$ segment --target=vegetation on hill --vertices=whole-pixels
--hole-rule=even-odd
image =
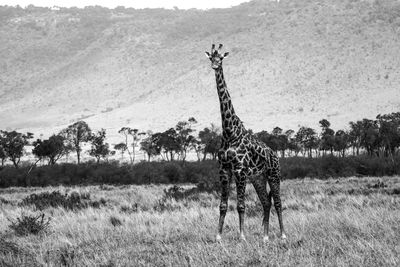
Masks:
[[[395,111],[399,108],[399,55],[400,3],[394,0],[336,0],[287,0],[283,1],[252,1],[230,9],[194,10],[134,9],[121,7],[113,9],[99,7],[50,9],[31,6],[24,8],[0,6],[0,56],[3,60],[0,64],[0,124],[9,129],[21,128],[50,135],[57,129],[82,119],[99,128],[118,129],[129,121],[141,128],[161,129],[188,116],[195,116],[202,126],[219,121],[219,112],[212,71],[202,53],[214,42],[223,42],[232,54],[225,62],[226,75],[236,111],[244,122],[256,131],[278,125],[291,129],[299,124],[313,126],[322,116],[342,128],[347,121]]]

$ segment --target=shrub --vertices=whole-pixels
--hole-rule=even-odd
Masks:
[[[221,190],[221,184],[219,180],[219,177],[201,176],[199,179],[197,186],[197,189],[201,192],[206,192],[211,193],[220,192]]]
[[[207,192],[218,191],[219,176],[218,171],[218,162],[210,160],[196,162],[187,162],[183,163],[178,161],[170,162],[142,162],[132,165],[120,165],[116,162],[97,164],[93,163],[73,164],[58,164],[51,166],[40,166],[32,170],[28,178],[26,174],[29,167],[22,166],[18,169],[8,166],[0,169],[0,187],[21,186],[45,186],[50,185],[54,186],[62,184],[67,185],[110,184],[121,184],[178,183],[198,183],[199,189]],[[362,156],[350,156],[343,158],[331,156],[325,156],[317,158],[296,157],[280,158],[282,179],[289,179],[309,177],[317,177],[322,178],[360,175],[379,176],[400,174],[400,155],[395,156],[393,160],[389,158]]]
[[[181,182],[182,172],[182,168],[176,163],[169,163],[165,165],[163,171],[164,171],[164,175],[167,179],[169,182],[174,183]]]
[[[32,234],[36,235],[40,233],[44,232],[48,229],[50,222],[50,218],[45,219],[45,214],[43,213],[37,216],[31,215],[26,215],[22,214],[21,217],[16,219],[18,220],[14,221],[10,220],[11,224],[9,227],[18,235],[25,235]]]
[[[127,214],[138,212],[139,208],[138,209],[138,205],[136,202],[133,206],[127,205],[123,205],[120,207],[120,211],[124,213],[129,213]]]
[[[159,212],[169,212],[177,210],[180,210],[181,208],[180,206],[172,205],[173,204],[166,199],[167,198],[163,198],[159,200],[158,200],[156,204],[154,205],[153,210]]]
[[[193,200],[198,200],[198,188],[191,188],[186,190],[183,188],[176,185],[173,186],[167,189],[164,189],[164,198],[165,200],[169,199],[173,199],[177,201],[184,200],[184,199]]]
[[[8,200],[1,197],[0,198],[0,204],[11,204],[11,201]]]
[[[186,196],[185,191],[183,188],[176,185],[173,186],[167,189],[164,189],[164,193],[166,198],[172,198],[176,200],[184,199]]]
[[[98,209],[101,205],[105,205],[107,203],[103,198],[99,201],[90,201],[90,193],[84,193],[80,194],[76,192],[72,192],[69,196],[66,194],[62,194],[58,191],[54,191],[52,192],[43,192],[39,194],[32,194],[27,197],[23,199],[20,205],[35,205],[36,209],[43,210],[49,207],[61,207],[68,210],[73,210],[86,208],[90,206]]]
[[[119,226],[123,225],[122,224],[121,220],[113,216],[111,216],[110,219],[111,224],[115,227]]]

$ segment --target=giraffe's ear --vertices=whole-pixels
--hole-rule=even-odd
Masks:
[[[206,57],[210,59],[211,57],[210,53],[206,51],[205,53]]]
[[[229,52],[225,52],[223,56],[223,58],[226,58],[229,54]]]

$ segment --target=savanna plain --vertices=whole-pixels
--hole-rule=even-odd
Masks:
[[[175,186],[171,185],[108,185],[65,187],[23,188],[0,189],[0,266],[400,266],[400,177],[390,177],[356,177],[324,180],[314,179],[283,180],[281,186],[284,222],[288,236],[286,240],[280,240],[276,215],[273,209],[271,215],[270,240],[268,244],[262,243],[262,208],[253,187],[249,184],[247,188],[245,225],[247,241],[239,241],[235,189],[233,184],[222,242],[215,242],[215,237],[219,212],[219,198],[217,193],[200,192],[192,185]],[[80,205],[73,206],[64,205],[47,206],[38,198],[47,192],[72,199]],[[44,226],[35,233],[21,233],[19,225],[24,217],[34,218]]]

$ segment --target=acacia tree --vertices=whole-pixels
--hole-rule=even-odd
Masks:
[[[29,144],[29,139],[33,139],[33,134],[29,132],[25,134],[14,131],[9,132],[7,131],[0,131],[1,134],[0,139],[0,145],[3,149],[6,156],[8,158],[12,161],[15,168],[19,167],[20,160],[24,153],[24,147]]]
[[[305,152],[307,152],[309,157],[312,157],[312,149],[317,149],[319,144],[317,135],[314,129],[307,127],[302,126],[298,131],[296,134],[296,139],[299,144],[301,144]]]
[[[368,155],[372,156],[374,153],[378,153],[377,150],[379,146],[380,142],[379,135],[379,128],[377,123],[378,122],[373,120],[367,119],[363,119],[361,122],[362,127],[361,132],[361,146],[363,146],[367,151]]]
[[[34,149],[33,147],[32,153],[40,159],[47,158],[48,158],[48,164],[50,165],[54,165],[66,152],[66,147],[64,143],[64,139],[63,136],[59,135],[52,135],[49,139],[43,140],[38,139],[34,142],[33,143]]]
[[[159,155],[161,151],[160,152],[160,148],[157,144],[157,136],[152,134],[151,130],[146,133],[147,137],[143,139],[140,143],[140,149],[146,153],[148,158],[148,161],[150,161],[151,157],[154,156]]]
[[[137,129],[130,129],[129,132],[129,134],[132,138],[132,144],[131,142],[132,148],[132,164],[135,160],[136,150],[136,148],[140,142],[140,141],[146,133],[144,132],[139,132],[139,130]]]
[[[287,142],[287,147],[289,156],[291,156],[293,150],[295,153],[296,156],[299,150],[297,145],[296,140],[294,137],[294,135],[295,131],[291,129],[285,131],[285,134]]]
[[[208,153],[209,154],[210,154],[213,160],[215,160],[217,156],[218,150],[220,149],[222,138],[220,129],[213,124],[212,123],[210,128],[207,127],[200,131],[199,132],[198,137],[202,146],[203,150],[203,162],[206,158]]]
[[[275,127],[272,132],[272,139],[273,139],[276,146],[277,151],[280,151],[282,159],[283,158],[285,157],[285,152],[288,148],[289,141],[287,136],[286,133],[284,134],[282,129],[279,127]]]
[[[171,128],[161,133],[157,133],[153,134],[156,149],[159,151],[162,158],[168,161],[172,161],[175,159],[175,155],[180,153],[181,149],[180,144],[178,141],[177,134],[176,130],[173,128]]]
[[[101,158],[105,159],[110,153],[109,144],[105,143],[106,133],[105,129],[101,129],[101,130],[94,134],[92,134],[90,138],[91,148],[89,152],[90,155],[96,158],[97,164],[99,163]]]
[[[195,123],[196,125],[197,121],[192,117],[186,121],[182,121],[178,122],[175,128],[176,134],[176,139],[179,144],[180,150],[180,156],[183,162],[185,162],[186,157],[188,150],[192,147],[195,142],[195,137],[191,133],[195,131],[192,128]]]
[[[330,124],[331,125],[329,121],[325,119],[323,119],[319,121],[320,126],[322,129],[321,135],[320,150],[322,150],[324,155],[326,154],[324,153],[328,150],[330,151],[331,155],[333,155],[333,151],[335,144],[335,131],[330,128]]]
[[[132,129],[129,127],[123,127],[117,132],[120,134],[124,136],[124,142],[126,146],[126,150],[128,153],[131,164],[133,164],[133,158],[131,152],[129,148],[130,147],[129,142],[129,135],[131,135]]]
[[[349,140],[350,144],[352,147],[353,151],[353,155],[355,155],[355,152],[358,157],[361,145],[361,144],[362,126],[362,121],[352,122],[353,121],[349,122],[350,127],[349,136]]]
[[[379,132],[381,143],[382,148],[384,152],[384,156],[393,158],[396,148],[400,146],[400,112],[395,113],[387,114],[377,116],[377,120],[379,127]]]
[[[349,142],[349,135],[346,131],[342,130],[338,130],[335,134],[335,151],[339,152],[339,156],[345,157],[345,153],[347,148],[348,148]]]
[[[121,154],[121,161],[123,161],[124,154],[127,149],[127,147],[125,143],[121,142],[121,143],[114,145],[114,149],[117,150],[119,150]]]
[[[79,165],[80,163],[80,157],[82,149],[82,143],[88,142],[90,139],[92,135],[91,134],[91,130],[86,122],[82,121],[79,121],[69,126],[65,129],[65,132],[67,136],[67,139],[71,146],[71,149],[76,152],[77,156],[77,161]]]

